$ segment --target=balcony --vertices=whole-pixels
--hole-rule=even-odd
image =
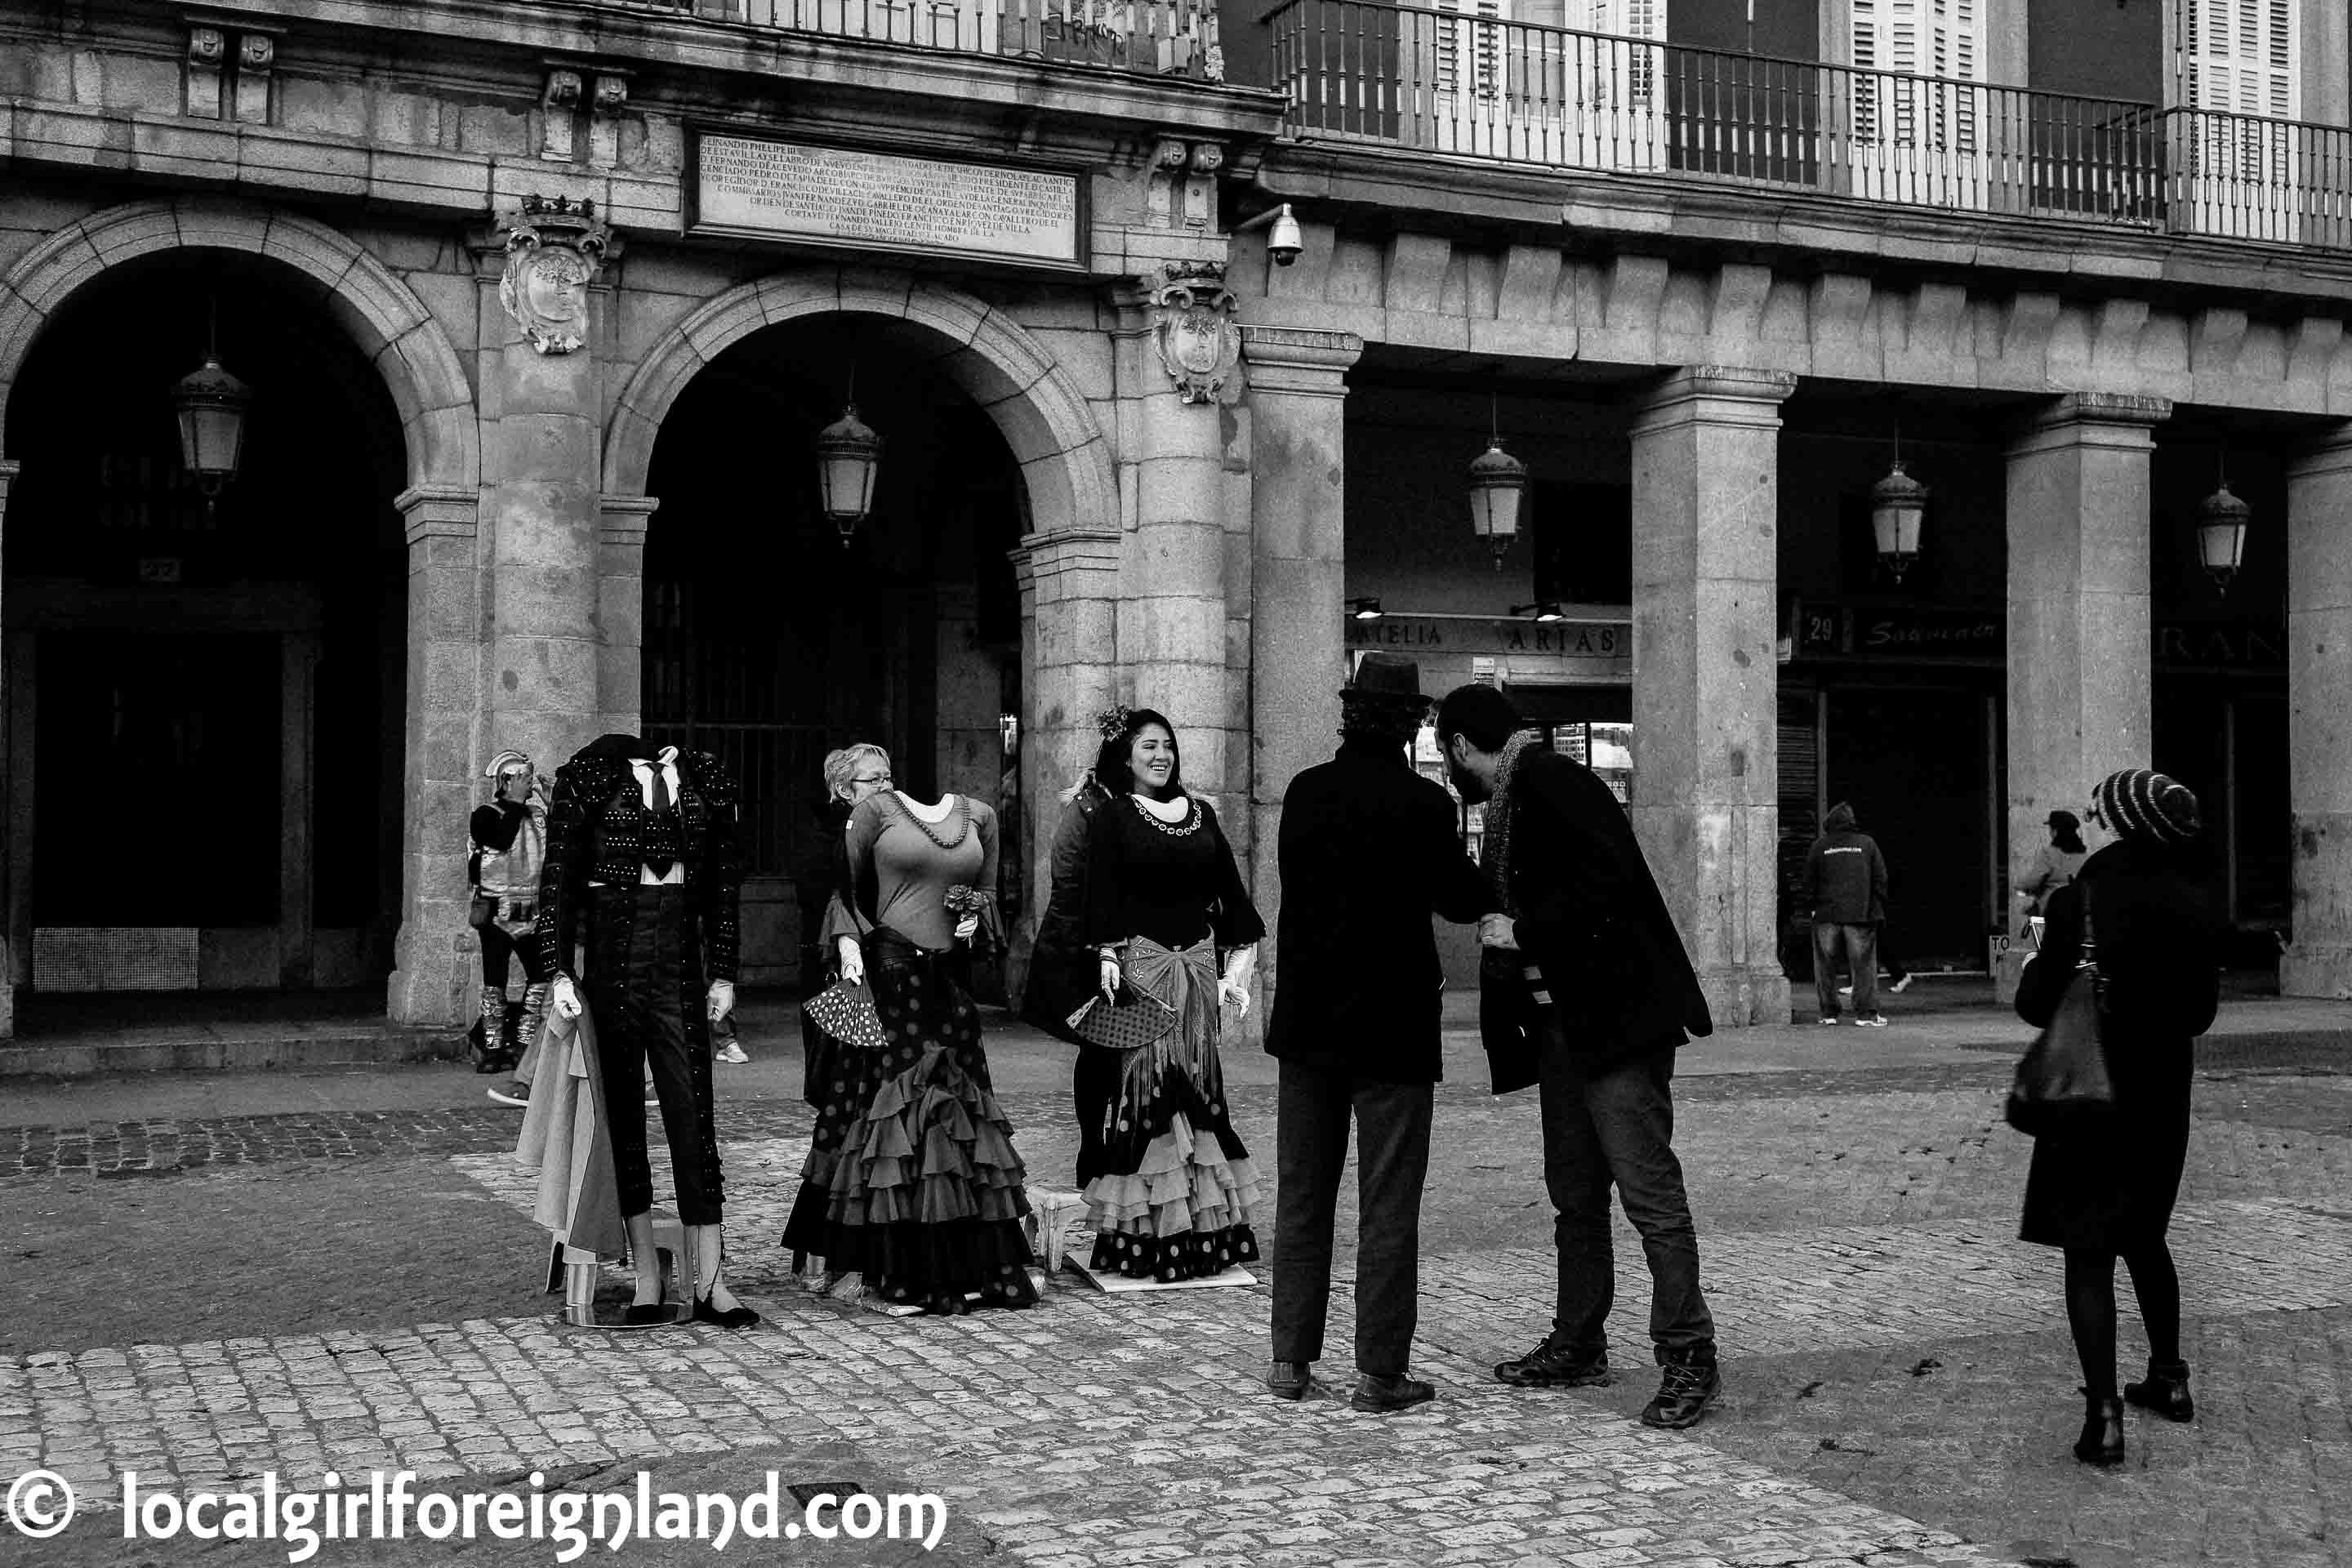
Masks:
[[[1130,73],[1216,82],[1224,79],[1214,0],[620,0],[625,9],[680,15],[833,38],[1089,67]]]
[[[1355,141],[1548,168],[1691,176],[1943,210],[2061,216],[2164,232],[2352,249],[2352,129],[2055,93],[1716,51],[1371,0],[1286,0],[1271,15],[1276,89],[1286,94],[1286,132],[1307,140]]]

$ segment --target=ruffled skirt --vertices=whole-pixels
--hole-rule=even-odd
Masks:
[[[1082,1129],[1081,1181],[1096,1240],[1090,1261],[1093,1269],[1167,1282],[1210,1276],[1259,1257],[1252,1227],[1261,1200],[1248,1152],[1230,1125],[1216,1046],[1218,1024],[1213,945],[1207,940],[1179,953],[1139,937],[1129,945],[1129,982],[1171,1007],[1180,1021],[1171,1037],[1129,1052],[1086,1046],[1076,1087]]]
[[[1025,1232],[1024,1171],[1006,1118],[989,1086],[977,1016],[967,994],[931,963],[875,969],[873,991],[887,1043],[880,1052],[834,1042],[832,1070],[800,1189],[782,1241],[787,1248],[823,1256],[833,1271],[859,1273],[880,1300],[943,1313],[962,1312],[970,1304],[1027,1306],[1036,1299]]]

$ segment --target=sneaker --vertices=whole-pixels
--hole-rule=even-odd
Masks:
[[[1857,1026],[1871,1027],[1885,1027],[1887,1021],[1883,1015],[1874,1013],[1866,1016],[1857,1016],[1853,1021]]]
[[[1889,989],[1892,994],[1901,994],[1911,984],[1916,977],[1913,973],[1907,973],[1889,984]]]
[[[528,1103],[529,1086],[517,1081],[505,1089],[494,1088],[486,1090],[487,1097],[495,1103],[511,1107],[526,1107]]]
[[[730,1039],[715,1055],[715,1060],[730,1065],[746,1065],[751,1060],[737,1040]]]
[[[1613,1381],[1608,1364],[1605,1347],[1589,1349],[1556,1343],[1549,1338],[1523,1357],[1496,1364],[1494,1374],[1497,1380],[1510,1385],[1528,1387],[1606,1386]]]
[[[1685,1350],[1659,1351],[1664,1373],[1659,1392],[1641,1412],[1640,1419],[1644,1426],[1670,1429],[1682,1429],[1696,1424],[1720,1390],[1720,1379],[1713,1344],[1706,1344]]]
[[[1817,1024],[1821,1026],[1834,1026],[1840,1024],[1841,1018],[1837,1014],[1823,1014],[1817,1018]]]
[[[1837,994],[1841,1000],[1849,1002],[1853,999],[1853,988],[1852,984],[1837,987]]]

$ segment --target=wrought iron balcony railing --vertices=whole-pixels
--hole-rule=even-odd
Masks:
[[[1286,128],[1297,136],[1359,140],[1552,168],[1697,175],[1891,203],[1957,210],[2052,215],[2233,237],[2345,246],[2352,190],[2352,131],[2251,117],[1709,50],[1376,0],[1286,0],[1271,15],[1276,88],[1287,94]]]
[[[622,0],[632,8],[670,12],[820,36],[949,51],[1097,67],[1142,74],[1222,82],[1223,74],[1214,0]]]

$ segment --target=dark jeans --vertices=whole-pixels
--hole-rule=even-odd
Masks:
[[[1867,1016],[1877,1012],[1877,926],[1815,922],[1814,929],[1815,976],[1820,1016],[1835,1018],[1840,1011],[1835,971],[1840,944],[1843,946],[1853,992],[1853,1008],[1857,1016]]]
[[[1351,1112],[1357,1127],[1360,1217],[1356,1277],[1356,1363],[1360,1373],[1390,1377],[1406,1373],[1417,1317],[1419,1218],[1431,1138],[1433,1085],[1380,1083],[1286,1060],[1280,1063],[1276,1142],[1278,1185],[1273,1298],[1273,1360],[1306,1363],[1320,1359],[1329,1296],[1336,1204],[1347,1155]]]
[[[1548,1192],[1557,1215],[1558,1290],[1552,1342],[1595,1352],[1606,1351],[1606,1319],[1613,1302],[1614,1271],[1609,1199],[1612,1184],[1642,1239],[1653,1280],[1651,1337],[1661,1350],[1713,1343],[1715,1328],[1701,1289],[1697,1243],[1678,1161],[1672,1148],[1671,1049],[1640,1056],[1588,1075],[1556,1027],[1547,1031],[1541,1054],[1539,1089]]]

